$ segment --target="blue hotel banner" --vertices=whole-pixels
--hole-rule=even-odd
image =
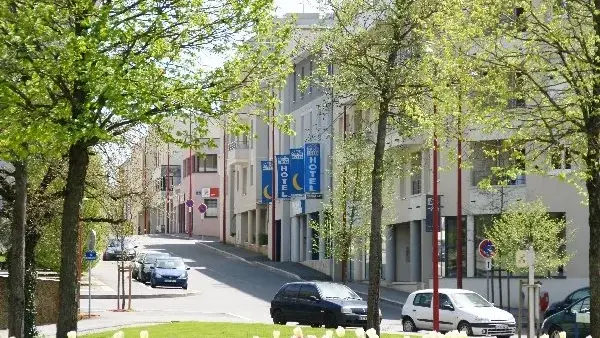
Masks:
[[[303,171],[304,163],[304,148],[294,148],[290,150],[290,162],[291,192],[291,197],[304,197],[304,169]]]
[[[321,192],[320,181],[320,143],[306,143],[304,146],[304,171],[305,175],[304,180],[304,188],[306,199],[320,199],[323,197]]]
[[[276,155],[277,171],[278,182],[277,187],[277,198],[282,199],[290,199],[290,185],[291,181],[290,172],[290,155]]]
[[[262,177],[261,184],[261,201],[263,204],[267,204],[271,202],[273,189],[272,188],[273,167],[271,161],[261,161],[261,179]]]

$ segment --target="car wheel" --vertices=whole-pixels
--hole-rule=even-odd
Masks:
[[[551,338],[559,338],[560,336],[560,332],[563,331],[562,329],[556,326],[552,326],[548,331],[548,336]]]
[[[188,285],[186,284],[187,285],[183,285],[182,288],[183,290],[187,290],[188,289]]]
[[[152,288],[156,288],[156,286],[155,282],[151,279],[150,284]]]
[[[324,316],[324,323],[326,328],[337,328],[337,322],[334,314],[330,312],[326,312]]]
[[[459,332],[463,332],[467,334],[468,336],[472,336],[473,334],[471,326],[468,322],[464,321],[463,321],[459,323],[457,329]]]
[[[405,332],[416,332],[417,330],[416,326],[414,322],[410,317],[405,317],[402,322],[403,330]]]
[[[286,320],[284,315],[282,311],[278,309],[274,311],[273,316],[273,320],[274,324],[284,325],[286,324]]]

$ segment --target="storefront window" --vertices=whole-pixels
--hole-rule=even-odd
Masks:
[[[444,262],[444,277],[455,277],[457,270],[457,226],[456,217],[445,217],[444,227],[442,236],[444,244],[440,253],[441,262]],[[467,239],[466,235],[467,221],[466,217],[462,217],[462,266],[463,276],[466,276],[467,267],[466,263],[467,249]]]

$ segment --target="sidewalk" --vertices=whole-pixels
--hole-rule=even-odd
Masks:
[[[191,239],[196,240],[196,244],[215,251],[222,255],[232,258],[237,259],[252,265],[258,266],[283,276],[293,279],[303,281],[310,281],[314,280],[323,281],[330,281],[332,277],[297,262],[275,262],[270,260],[265,256],[250,250],[232,245],[222,243],[219,238],[193,236]],[[393,305],[402,307],[409,293],[382,286],[380,289],[380,300],[389,303]],[[360,282],[350,282],[346,284],[365,299],[368,295],[368,284]],[[180,238],[189,238],[184,234],[163,234],[165,235]]]

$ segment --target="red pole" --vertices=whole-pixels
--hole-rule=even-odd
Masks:
[[[433,327],[434,331],[439,332],[439,267],[438,269],[439,261],[438,232],[439,232],[439,210],[438,187],[438,146],[437,137],[434,132],[433,164],[433,240],[433,253],[432,257],[433,263],[433,299],[432,303],[433,309]],[[434,103],[434,116],[437,112],[437,108]]]
[[[227,181],[227,156],[228,152],[227,143],[227,117],[225,117],[225,124],[223,142],[223,193],[222,191],[223,199],[223,220],[222,233],[223,243],[226,243],[226,207],[227,199],[226,201]]]
[[[276,170],[275,159],[275,135],[274,131],[275,127],[274,123],[275,117],[275,107],[273,104],[272,113],[272,119],[273,117],[271,132],[272,143],[271,149],[272,147],[272,159],[271,157],[272,165],[272,194],[271,199],[272,207],[271,211],[272,225],[272,260],[276,262],[276,235],[277,235],[276,231],[275,210],[276,206],[275,205],[275,196],[276,192],[275,181]]]
[[[168,142],[167,145],[167,167],[166,188],[166,232],[169,233],[170,223],[170,203],[169,199],[170,195],[170,148]]]
[[[190,138],[189,159],[189,199],[192,200],[192,173],[193,169],[192,164],[193,160],[192,153],[191,140],[192,142],[192,132],[191,115],[190,117],[189,130]],[[193,228],[192,217],[193,213],[190,211],[188,211],[189,215],[188,219],[188,237],[191,238],[193,232]],[[192,210],[192,207],[188,207],[189,210]]]
[[[144,195],[145,195],[147,187],[146,180],[146,138],[144,139],[143,158],[143,187]],[[147,196],[144,196],[144,234],[148,233],[147,224],[148,224],[147,219]]]
[[[458,135],[457,150],[457,214],[456,229],[457,237],[456,235],[457,255],[456,261],[457,277],[457,288],[462,290],[463,286],[462,280],[463,276],[463,247],[462,214],[462,141],[460,115],[458,119],[459,137]],[[459,106],[459,110],[461,110],[460,105]]]

